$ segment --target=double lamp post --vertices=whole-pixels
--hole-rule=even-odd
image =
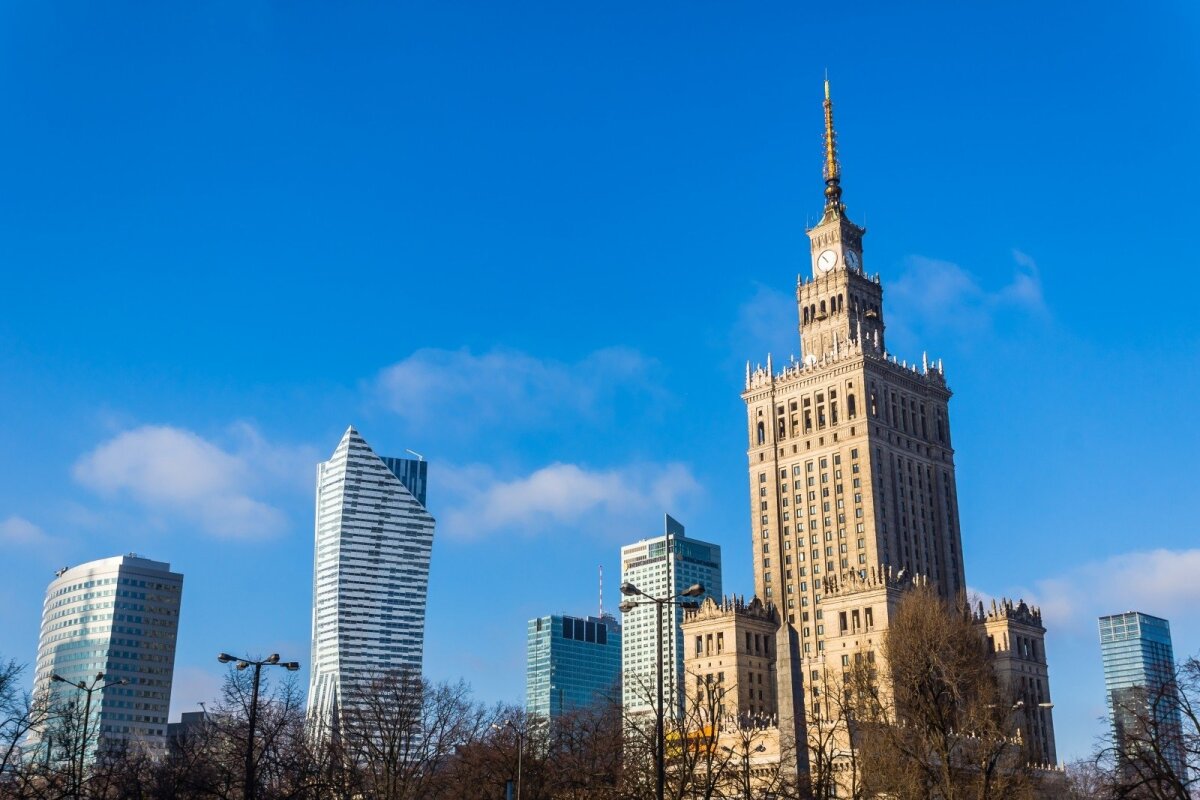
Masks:
[[[656,800],[663,800],[665,787],[665,742],[664,719],[663,629],[664,609],[668,606],[679,606],[685,608],[696,608],[698,603],[681,599],[701,596],[704,592],[703,584],[695,583],[680,593],[660,598],[653,597],[640,589],[631,582],[626,581],[620,585],[620,593],[627,598],[618,606],[623,613],[628,613],[640,605],[648,605],[652,603],[656,606],[657,678],[657,692],[655,740],[656,792]]]
[[[274,654],[263,660],[255,660],[244,657],[240,658],[221,652],[216,659],[223,664],[236,661],[235,668],[240,671],[252,666],[254,667],[251,701],[248,712],[248,729],[244,776],[243,800],[255,800],[257,786],[255,772],[254,745],[254,736],[256,724],[261,672],[263,666],[280,666],[293,673],[301,668],[299,662],[281,662],[279,654]]]
[[[82,680],[75,682],[69,680],[56,673],[51,676],[51,681],[66,683],[84,692],[85,696],[85,704],[80,741],[77,771],[75,765],[75,757],[72,755],[72,774],[73,794],[76,799],[80,797],[85,769],[86,754],[88,746],[91,700],[93,693],[115,685],[128,685],[129,679],[123,679],[105,681],[105,672],[98,672],[93,680],[89,683]]]

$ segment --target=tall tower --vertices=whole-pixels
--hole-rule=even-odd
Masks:
[[[329,460],[318,465],[316,506],[311,684],[308,696],[308,716],[321,729],[335,728],[342,706],[374,677],[393,671],[421,671],[427,587],[435,520],[426,509],[426,461],[378,456],[353,427],[349,427]]]
[[[621,548],[622,582],[630,582],[652,597],[661,598],[679,594],[693,584],[702,583],[705,596],[722,597],[721,547],[685,536],[685,526],[666,514],[664,535],[625,546]],[[626,713],[649,711],[654,709],[658,644],[656,638],[656,606],[647,602],[622,615],[622,688],[623,706]],[[664,663],[665,707],[682,713],[683,656],[682,607],[676,605],[667,607],[664,613],[662,648]]]
[[[818,658],[824,651],[826,630],[833,630],[821,607],[825,578],[866,580],[902,570],[925,576],[944,597],[953,598],[965,590],[953,453],[949,429],[948,402],[951,394],[940,366],[923,358],[920,365],[900,362],[885,349],[882,282],[864,270],[863,229],[849,219],[842,198],[841,172],[828,80],[825,85],[824,213],[808,234],[811,242],[811,274],[798,277],[796,296],[802,357],[777,370],[768,354],[765,367],[747,368],[743,396],[747,411],[749,481],[756,594],[780,608],[782,621],[800,660]],[[781,651],[781,673],[787,659]]]
[[[1182,748],[1183,727],[1175,681],[1175,664],[1169,622],[1165,619],[1134,611],[1099,617],[1099,629],[1106,690],[1114,737],[1123,767],[1130,760],[1161,760],[1176,776],[1186,774],[1186,755]],[[1147,747],[1145,729],[1148,720],[1161,739],[1161,753],[1137,752]]]
[[[82,746],[89,755],[134,745],[160,751],[165,747],[181,598],[183,574],[170,571],[170,564],[142,558],[132,554],[97,560],[58,571],[47,588],[38,649],[34,688],[54,692],[57,700],[80,709],[80,723],[84,709],[90,712],[87,741]],[[101,686],[87,707],[79,682]],[[51,680],[56,675],[65,680]]]

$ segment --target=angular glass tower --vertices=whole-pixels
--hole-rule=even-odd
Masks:
[[[1131,611],[1098,618],[1107,697],[1116,741],[1121,750],[1125,749],[1125,735],[1140,714],[1149,713],[1155,717],[1159,730],[1175,740],[1165,742],[1164,755],[1177,775],[1185,775],[1186,766],[1183,753],[1179,746],[1182,735],[1182,722],[1178,705],[1174,701],[1172,684],[1175,678],[1175,664],[1168,620],[1137,612]]]
[[[664,535],[626,546],[621,549],[622,582],[630,582],[652,597],[659,598],[678,594],[693,584],[700,583],[704,588],[704,595],[690,600],[702,601],[705,596],[719,600],[722,595],[720,546],[685,537],[685,526],[666,514]],[[656,607],[647,602],[622,616],[622,670],[623,708],[628,712],[654,711],[657,679]],[[682,710],[683,660],[682,608],[677,605],[664,609],[663,636],[665,707]]]
[[[76,702],[81,721],[87,702],[77,683],[104,687],[93,693],[89,710],[87,750],[89,754],[136,744],[154,751],[165,747],[179,617],[183,575],[170,571],[170,565],[129,554],[95,561],[60,570],[46,591],[35,675],[35,690],[50,689],[64,703]],[[61,676],[64,682],[52,682],[51,675]]]
[[[551,615],[529,620],[527,631],[527,712],[551,720],[571,711],[606,702],[619,702],[621,675],[621,629],[615,618],[610,615],[582,618],[560,615]]]
[[[335,727],[343,704],[354,688],[387,671],[421,671],[428,578],[435,521],[426,508],[427,462],[421,460],[379,457],[353,427],[349,427],[329,460],[318,465],[316,506],[311,680],[308,698],[308,717],[321,731]]]

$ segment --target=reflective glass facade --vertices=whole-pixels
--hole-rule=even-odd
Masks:
[[[1115,734],[1119,743],[1123,740],[1123,733],[1133,723],[1130,709],[1145,705],[1147,698],[1161,697],[1164,686],[1173,681],[1175,664],[1168,620],[1137,612],[1100,617],[1099,628],[1107,698]],[[1160,723],[1166,730],[1181,731],[1181,721],[1177,707],[1170,700],[1153,704]],[[1184,767],[1182,752],[1176,750],[1170,757],[1178,774],[1182,775]]]
[[[92,696],[89,723],[89,753],[136,743],[154,750],[165,747],[183,578],[181,574],[170,571],[170,565],[129,554],[90,562],[61,570],[46,591],[35,675],[35,688],[49,687],[63,702],[75,701],[85,709],[84,692],[72,684],[92,684],[99,672],[105,674]],[[54,673],[67,682],[51,682]]]
[[[560,615],[551,615],[529,620],[527,630],[527,709],[529,713],[552,719],[571,711],[606,702],[619,702],[621,670],[621,628],[613,616],[579,618]]]

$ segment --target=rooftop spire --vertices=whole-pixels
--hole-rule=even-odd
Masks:
[[[823,173],[826,185],[825,193],[826,201],[825,210],[827,215],[831,212],[839,214],[845,209],[841,203],[840,166],[837,156],[836,139],[833,116],[833,106],[830,94],[830,85],[826,74],[824,85],[825,97],[824,101],[825,129],[825,156]]]

